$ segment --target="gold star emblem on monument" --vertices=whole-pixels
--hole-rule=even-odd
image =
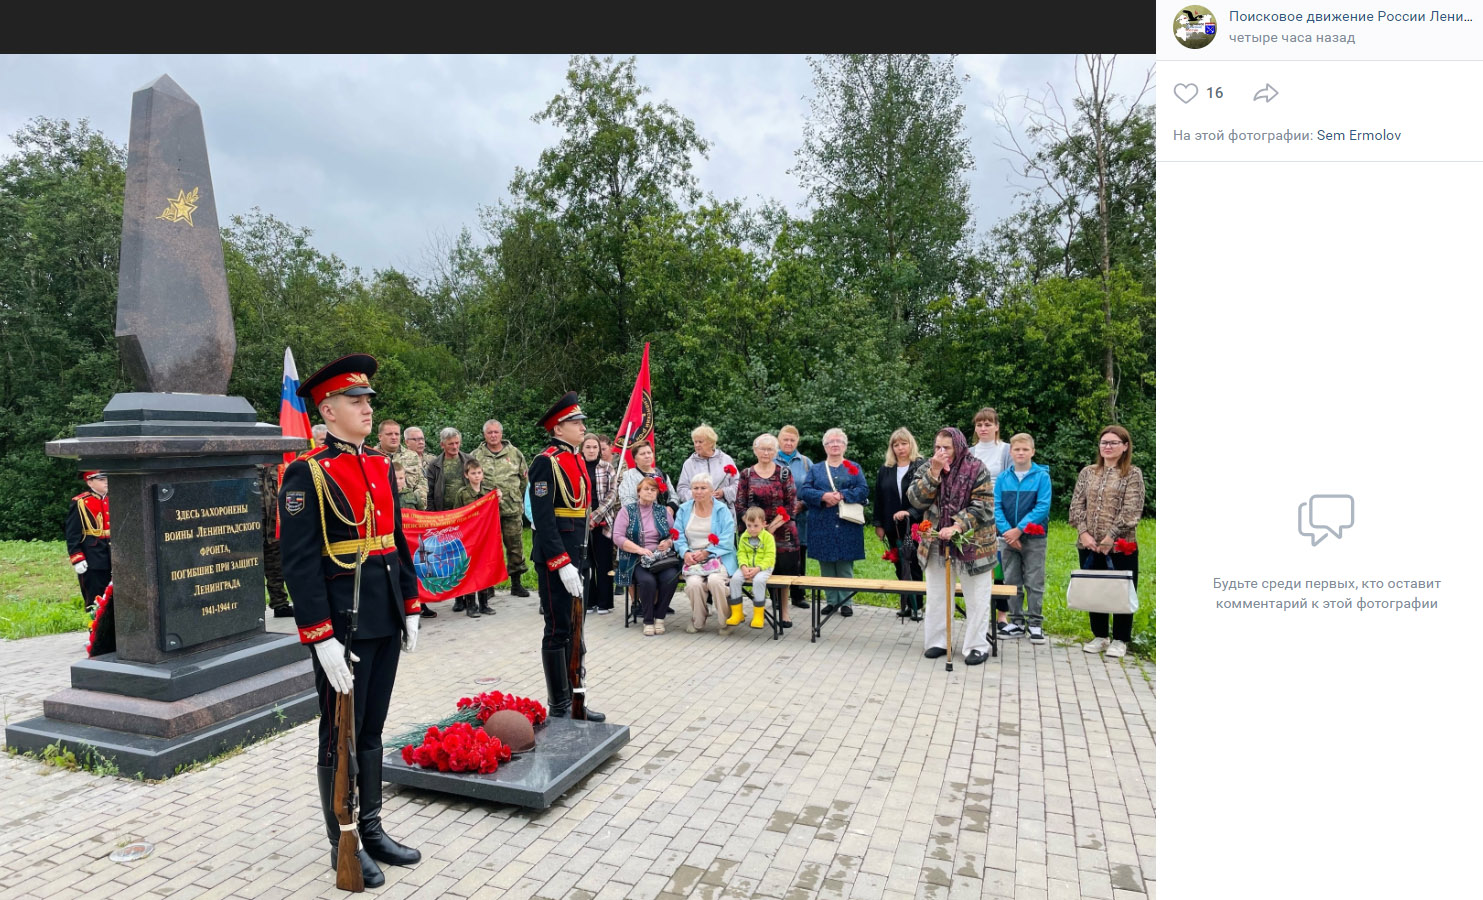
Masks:
[[[189,226],[193,227],[192,214],[197,207],[200,190],[197,186],[188,195],[182,188],[177,197],[167,201],[169,205],[157,218],[172,222],[184,220]]]

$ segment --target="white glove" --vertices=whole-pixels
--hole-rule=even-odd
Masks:
[[[320,663],[332,688],[338,693],[350,693],[353,687],[353,674],[346,662],[344,645],[335,638],[331,638],[322,642],[312,645]],[[351,653],[351,659],[358,662],[360,658]]]
[[[571,596],[578,599],[583,596],[582,585],[582,580],[578,571],[574,566],[569,563],[562,566],[558,571],[561,581]]]
[[[88,569],[88,564],[84,559],[74,564],[73,568],[78,575],[86,573]]]
[[[403,645],[405,652],[410,653],[414,652],[418,643],[420,620],[420,614],[406,617],[406,631],[403,638]]]

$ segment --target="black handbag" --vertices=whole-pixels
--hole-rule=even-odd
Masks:
[[[638,565],[648,571],[653,572],[659,572],[677,567],[683,562],[675,549],[671,548],[651,555],[639,556]]]

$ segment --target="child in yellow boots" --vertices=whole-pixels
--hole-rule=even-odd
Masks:
[[[759,507],[753,505],[742,516],[747,530],[737,538],[738,568],[730,581],[730,599],[731,613],[726,622],[726,626],[734,626],[743,622],[743,584],[750,578],[753,588],[753,613],[749,627],[763,628],[767,600],[766,585],[776,560],[776,544],[773,535],[765,529],[767,514]]]

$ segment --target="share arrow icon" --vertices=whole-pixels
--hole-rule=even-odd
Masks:
[[[1253,97],[1253,101],[1260,100],[1264,100],[1269,103],[1278,95],[1278,91],[1268,82],[1263,88],[1258,90]]]

